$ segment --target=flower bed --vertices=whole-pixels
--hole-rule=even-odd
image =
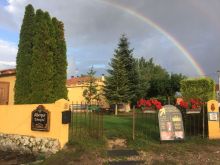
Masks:
[[[180,101],[180,107],[184,108],[185,109],[187,114],[200,113],[201,111],[201,110],[203,103],[200,99],[191,99],[188,101],[183,101],[185,100]]]
[[[162,108],[162,106],[161,102],[160,102],[156,99],[151,99],[147,100],[143,99],[140,99],[137,104],[137,107],[141,109],[143,111],[141,112],[148,113],[155,113]]]

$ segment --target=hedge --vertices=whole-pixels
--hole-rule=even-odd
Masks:
[[[192,79],[185,79],[180,82],[181,87],[180,90],[182,95],[185,100],[189,100],[191,98],[197,98],[201,99],[206,102],[207,101],[213,99],[215,99],[215,83],[213,79],[209,78],[196,78]]]

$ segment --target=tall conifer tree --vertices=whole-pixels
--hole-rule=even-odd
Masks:
[[[126,65],[123,58],[125,57],[122,54],[124,50],[123,43],[122,39],[120,39],[118,46],[118,47],[115,51],[114,57],[111,59],[111,63],[109,64],[111,68],[108,70],[107,71],[109,75],[106,77],[105,84],[103,91],[106,98],[109,102],[115,104],[115,113],[117,116],[117,104],[122,103],[127,103],[131,100],[130,99],[129,93],[130,95],[129,83],[128,74],[129,74],[126,69]]]
[[[43,12],[42,10],[38,9],[35,16],[33,6],[27,5],[20,34],[19,48],[17,58],[17,78],[15,88],[15,101],[17,104],[32,103],[50,103],[55,101],[61,98],[67,99],[67,95],[66,80],[67,77],[66,72],[67,68],[66,53],[66,45],[64,35],[64,27],[63,23],[55,18],[51,19],[51,18],[48,12]]]
[[[66,44],[64,34],[64,26],[62,22],[57,20],[56,18],[53,18],[52,21],[54,29],[55,35],[54,62],[54,73],[53,82],[55,99],[57,100],[62,98],[67,99],[67,92],[66,83],[67,75],[66,70],[67,70],[66,51]]]
[[[55,99],[53,91],[53,83],[54,67],[53,62],[54,55],[53,51],[54,47],[53,37],[51,37],[53,33],[51,30],[52,30],[52,26],[50,26],[50,24],[52,25],[51,19],[48,13],[45,13],[40,9],[36,11],[35,26],[35,32],[33,44],[33,57],[32,59],[33,63],[31,71],[31,85],[32,89],[31,102],[34,103],[50,103],[55,101]]]
[[[30,78],[30,72],[32,65],[32,56],[33,52],[32,51],[33,45],[34,25],[34,19],[35,15],[33,6],[29,4],[26,7],[24,16],[23,21],[20,32],[20,37],[16,62],[17,63],[16,68],[16,72],[15,93],[15,103],[18,104],[23,104],[30,103],[31,85]]]
[[[134,103],[136,103],[139,94],[139,90],[138,86],[139,80],[137,69],[135,61],[135,59],[133,56],[133,49],[130,49],[129,47],[129,43],[127,37],[124,35],[122,35],[122,36],[120,39],[118,52],[119,54],[122,58],[122,62],[124,63],[126,72],[127,72],[128,83],[129,89],[129,95],[128,93],[129,98],[129,102]]]

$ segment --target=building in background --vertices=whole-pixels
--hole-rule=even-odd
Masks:
[[[10,105],[14,104],[14,89],[16,77],[16,69],[8,69],[6,70],[1,70],[0,73],[0,105],[4,105],[8,104]],[[68,91],[68,99],[69,101],[74,103],[75,104],[86,103],[86,101],[84,97],[83,96],[83,91],[86,89],[87,85],[88,80],[89,82],[89,77],[84,76],[82,77],[72,77],[69,79],[68,79],[66,84]],[[97,88],[99,92],[101,92],[104,84],[104,76],[96,78],[98,87]],[[99,103],[103,105],[107,105],[106,102],[102,96]]]
[[[5,105],[9,104],[10,105],[14,104],[14,89],[16,77],[16,70],[14,69],[9,69],[5,70],[1,70],[0,73],[0,105]]]
[[[81,104],[81,103],[85,104],[86,102],[85,98],[83,96],[83,92],[88,86],[89,77],[88,76],[74,77],[73,76],[69,79],[68,79],[66,84],[68,91],[68,98],[70,102],[70,103],[77,104]],[[96,81],[98,93],[102,94],[102,91],[104,83],[104,76],[100,77],[96,77]],[[99,101],[95,100],[92,101],[97,103],[97,102],[104,107],[107,107],[108,105],[103,96],[101,96]]]

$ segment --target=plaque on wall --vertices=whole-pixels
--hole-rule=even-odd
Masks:
[[[32,113],[31,120],[31,130],[34,131],[49,131],[50,127],[50,112],[48,110],[47,111],[43,105],[39,105]]]
[[[219,121],[218,117],[219,115],[219,113],[217,112],[208,112],[208,121]]]
[[[183,124],[182,115],[179,109],[174,106],[170,105],[165,105],[167,106],[163,106],[162,110],[161,108],[158,114],[159,123],[160,133],[160,137],[161,141],[172,140],[183,140],[184,138],[184,129]]]

